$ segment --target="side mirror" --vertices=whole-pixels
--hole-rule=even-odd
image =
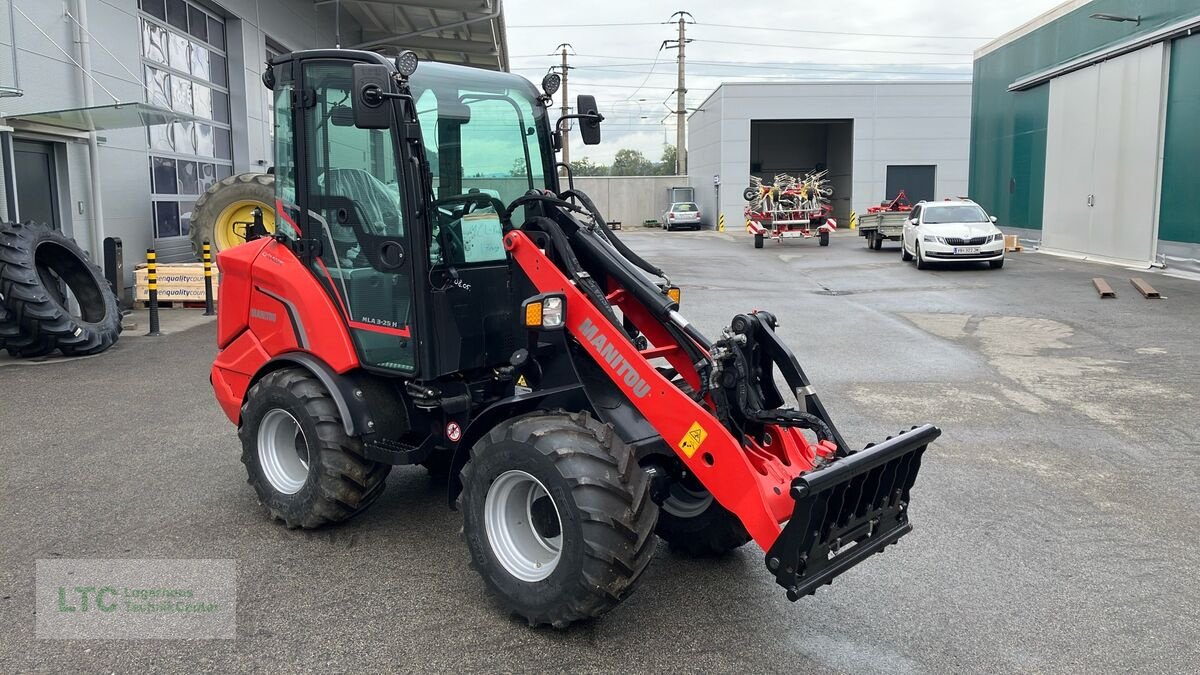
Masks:
[[[391,81],[389,68],[381,64],[358,63],[353,65],[353,117],[355,126],[362,129],[386,129],[390,127],[392,116],[391,107],[385,104],[391,91]]]
[[[604,118],[599,114],[595,97],[588,95],[578,95],[577,100],[577,111],[582,117],[579,127],[585,145],[598,145],[601,141],[600,123]]]
[[[918,219],[914,218],[910,218],[912,219],[909,219],[909,223],[914,226],[918,226]]]
[[[998,220],[996,216],[990,216],[990,221],[994,224],[998,222]]]

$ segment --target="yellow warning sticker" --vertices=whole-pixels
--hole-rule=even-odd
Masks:
[[[516,385],[523,387],[527,387],[528,385],[527,381],[524,375],[520,375],[517,380]]]
[[[698,421],[693,423],[682,439],[679,441],[678,446],[684,453],[689,458],[695,454],[708,435],[708,434]]]

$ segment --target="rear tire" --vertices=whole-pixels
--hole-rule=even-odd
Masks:
[[[754,248],[759,249],[764,248],[764,235],[761,233],[755,233],[754,236]]]
[[[1002,258],[998,260],[989,261],[990,268],[995,269],[999,269],[1003,268],[1004,264],[1004,259]]]
[[[548,624],[558,628],[604,614],[629,595],[654,554],[658,543],[653,531],[660,511],[649,495],[649,481],[630,449],[610,428],[584,413],[537,412],[500,423],[471,448],[471,459],[461,472],[463,487],[459,502],[472,564],[508,610],[535,626]]]
[[[882,234],[876,233],[876,235],[873,244],[873,250],[881,250],[886,239]]]
[[[827,231],[823,231],[819,233],[819,245],[824,247],[829,245],[830,239],[830,233]]]
[[[271,516],[283,521],[288,528],[313,528],[346,520],[366,509],[382,494],[391,467],[365,459],[361,440],[346,434],[337,406],[321,382],[309,372],[298,368],[287,368],[268,373],[249,390],[241,410],[239,433],[243,448],[242,461],[247,468],[248,481]]]
[[[202,244],[206,241],[210,243],[214,255],[221,250],[245,242],[244,237],[233,236],[223,221],[233,218],[239,222],[243,219],[249,222],[249,212],[255,205],[263,210],[265,227],[270,231],[274,230],[275,176],[271,174],[257,173],[244,173],[228,177],[209,187],[194,204],[190,225],[189,236],[195,256],[199,258],[202,252]]]
[[[719,556],[744,545],[750,540],[750,536],[738,518],[722,506],[690,475],[672,481],[667,495],[661,504],[656,533],[675,551],[691,557],[710,557]]]

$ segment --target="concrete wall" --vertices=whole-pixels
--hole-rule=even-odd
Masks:
[[[854,120],[851,135],[853,177],[847,207],[862,212],[883,198],[888,164],[937,164],[937,195],[964,195],[967,191],[971,90],[969,82],[884,82],[725,83],[714,92],[689,119],[690,181],[697,189],[702,209],[711,212],[718,206],[712,176],[721,178],[720,209],[726,216],[726,227],[741,221],[745,203],[741,195],[750,174],[750,120]]]
[[[29,19],[14,11],[17,74],[24,96],[0,99],[0,117],[83,106],[83,86],[92,86],[95,105],[146,100],[143,86],[137,0],[88,0],[94,82],[85,79],[71,59],[79,60],[71,19],[64,15],[64,3],[33,0],[0,0],[24,12]],[[291,50],[334,46],[334,27],[329,7],[317,8],[305,0],[222,0],[206,4],[225,13],[234,171],[263,170],[270,164],[265,92],[260,80],[267,36]],[[152,239],[147,130],[141,128],[101,131],[100,166],[105,235],[123,239],[128,272]],[[67,174],[59,189],[70,197],[69,207],[62,210],[63,230],[91,250],[93,220],[87,149],[82,139],[25,130],[16,132],[19,137],[60,142],[60,170]],[[352,41],[361,30],[348,15],[342,15],[343,41]],[[74,12],[74,1],[65,5]]]
[[[579,177],[575,179],[575,186],[589,195],[607,221],[620,221],[624,227],[640,226],[644,220],[660,218],[669,206],[669,188],[689,185],[686,177],[674,176],[622,177]],[[702,218],[706,227],[714,227],[713,218],[701,207]]]

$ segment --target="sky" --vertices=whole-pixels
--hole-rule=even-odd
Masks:
[[[687,26],[686,66],[687,106],[695,109],[723,81],[744,81],[836,79],[970,79],[972,52],[992,39],[1061,4],[1061,0],[791,0],[677,0],[603,0],[598,2],[529,0],[504,0],[512,70],[538,83],[549,67],[560,63],[559,43],[571,44],[569,92],[572,99],[581,93],[594,95],[605,118],[602,145],[585,147],[573,131],[572,160],[583,156],[607,165],[619,148],[634,148],[657,161],[665,143],[675,143],[674,93],[677,75],[676,49],[659,49],[663,41],[678,37],[678,24],[669,22],[674,11],[688,11],[696,23]]]

